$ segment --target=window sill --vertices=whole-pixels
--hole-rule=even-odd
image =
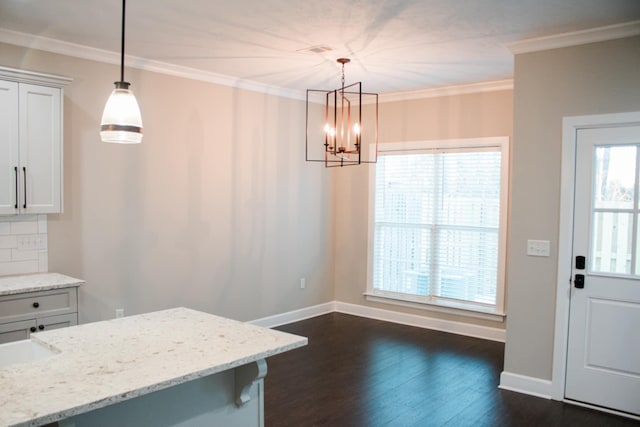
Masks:
[[[407,295],[388,293],[364,292],[365,300],[369,301],[395,305],[455,315],[494,321],[503,322],[507,314],[498,312],[493,308],[466,302],[428,297],[418,299],[414,299]]]

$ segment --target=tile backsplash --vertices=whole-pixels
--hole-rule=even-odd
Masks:
[[[0,276],[44,272],[48,271],[47,217],[44,213],[40,215],[0,216]]]

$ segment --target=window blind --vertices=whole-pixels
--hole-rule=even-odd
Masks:
[[[490,305],[496,305],[499,246],[499,232],[501,177],[501,153],[498,148],[485,147],[404,154],[389,154],[380,156],[376,165],[374,216],[373,285],[374,290],[428,297],[446,298]]]

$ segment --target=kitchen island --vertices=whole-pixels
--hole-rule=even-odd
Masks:
[[[162,426],[262,426],[264,422],[263,409],[263,379],[267,372],[265,358],[306,345],[306,338],[183,308],[162,311],[33,334],[30,339],[51,349],[53,355],[37,360],[0,367],[0,426],[36,426],[58,421],[61,426],[145,425]]]

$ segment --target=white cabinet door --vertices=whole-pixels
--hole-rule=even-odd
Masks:
[[[17,179],[19,162],[18,155],[18,84],[14,82],[4,81],[0,80],[0,214],[13,214],[18,213],[18,201],[16,198],[18,195],[18,183]]]
[[[61,165],[62,161],[61,108],[61,89],[22,83],[19,86],[19,150],[20,162],[19,169],[20,207],[21,213],[54,213],[61,212]]]

